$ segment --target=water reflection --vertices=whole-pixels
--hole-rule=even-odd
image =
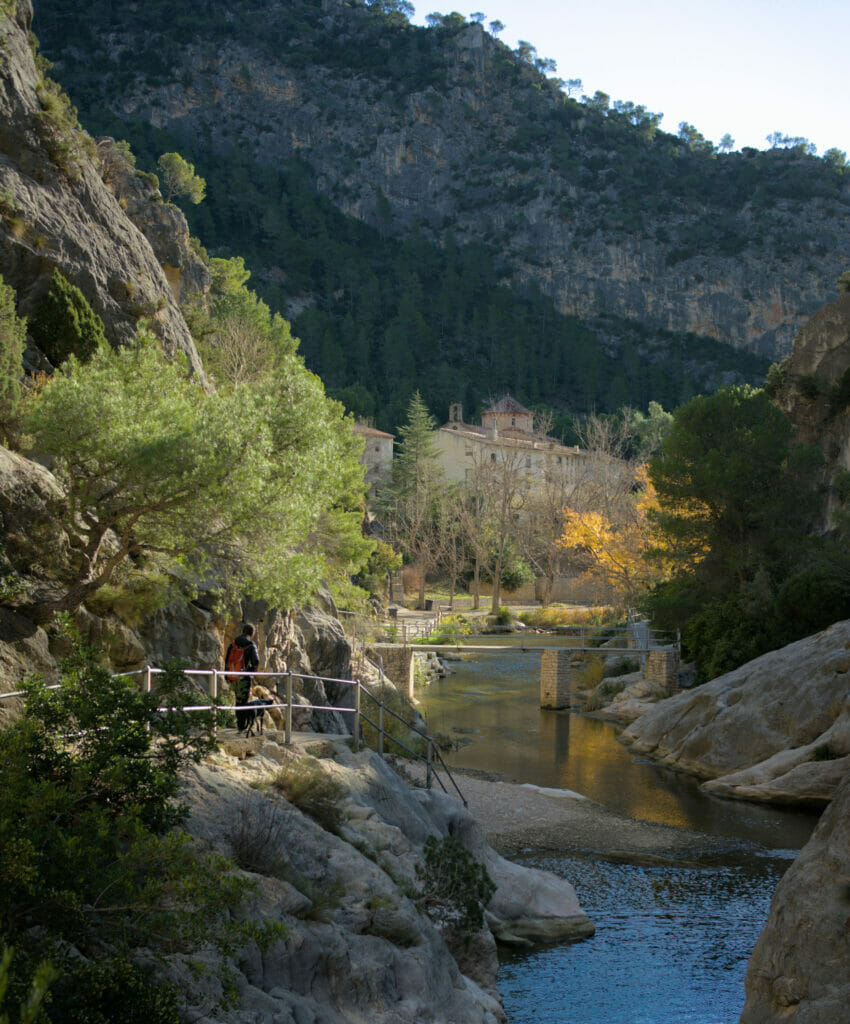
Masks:
[[[528,858],[528,862],[570,879],[598,931],[592,939],[504,955],[498,981],[510,1024],[735,1024],[743,1006],[745,965],[766,916],[776,883],[797,849],[805,843],[817,819],[811,815],[714,798],[700,792],[694,780],[633,756],[617,740],[611,725],[578,715],[539,710],[539,654],[489,653],[456,665],[454,674],[417,694],[430,728],[453,737],[458,747],[447,758],[451,764],[497,772],[511,780],[575,790],[624,815],[747,840],[759,844],[699,866],[675,863],[664,867],[617,863],[571,855]]]
[[[607,723],[566,712],[542,711],[539,707],[540,654],[500,652],[453,664],[453,674],[416,692],[430,729],[452,737],[457,747],[446,757],[450,764],[499,772],[510,780],[578,791],[612,810],[634,818],[751,840],[771,848],[800,847],[805,843],[816,821],[812,815],[712,797],[702,793],[693,779],[633,756],[616,738],[615,730]]]

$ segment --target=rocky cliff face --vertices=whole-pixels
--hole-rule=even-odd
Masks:
[[[678,139],[646,130],[625,115],[595,111],[566,98],[535,70],[474,24],[429,30],[387,25],[380,38],[363,25],[375,16],[354,5],[305,3],[222,16],[171,23],[159,34],[163,54],[154,70],[132,15],[117,21],[106,9],[91,27],[78,23],[88,15],[62,0],[42,0],[40,27],[59,73],[74,95],[92,88],[91,74],[80,74],[80,61],[101,60],[98,104],[124,120],[142,119],[180,140],[198,163],[225,158],[231,147],[260,165],[297,155],[315,170],[319,190],[343,210],[392,234],[416,223],[437,239],[448,226],[459,240],[482,240],[503,254],[515,283],[534,281],[561,309],[585,318],[611,314],[646,325],[712,337],[773,357],[786,353],[803,319],[834,295],[834,280],[850,257],[850,190],[810,158],[786,152],[698,158]],[[285,278],[285,267],[265,267],[260,273],[274,280]],[[809,190],[805,177],[824,173],[824,181]]]
[[[739,1024],[834,1024],[846,1020],[850,1001],[850,973],[847,968],[850,957],[850,776],[845,777],[830,807],[824,813],[812,837],[782,879],[773,900],[767,925],[763,930],[748,965],[746,981],[747,999]]]
[[[28,37],[32,15],[29,0],[17,0],[14,18],[0,12],[0,275],[17,293],[19,314],[31,315],[46,292],[56,267],[79,289],[103,320],[110,342],[124,344],[134,335],[139,318],[148,320],[168,351],[185,351],[194,373],[203,374],[202,364],[176,302],[183,293],[187,268],[193,287],[202,285],[203,271],[199,260],[189,254],[186,224],[178,210],[151,201],[149,194],[109,143],[100,147],[75,124],[75,115],[35,61]],[[156,255],[146,232],[160,250]],[[128,212],[143,226],[141,231]]]
[[[839,499],[840,486],[836,487],[836,471],[850,471],[850,293],[844,293],[837,300],[817,312],[804,326],[794,340],[793,349],[788,359],[773,370],[769,386],[778,404],[794,423],[800,442],[820,447],[826,462],[825,478],[832,484],[826,510],[825,526],[829,524],[829,514]]]

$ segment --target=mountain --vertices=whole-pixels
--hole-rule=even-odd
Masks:
[[[83,9],[67,0],[43,0],[35,29],[89,129],[127,138],[148,168],[163,151],[179,149],[208,181],[208,200],[187,215],[193,228],[214,251],[244,254],[262,295],[292,318],[308,363],[359,412],[386,412],[423,382],[433,410],[459,399],[473,411],[492,393],[508,388],[522,400],[578,410],[659,400],[668,405],[729,380],[759,380],[768,362],[785,354],[805,317],[834,296],[836,278],[850,258],[850,178],[838,161],[814,158],[803,147],[719,154],[693,129],[683,139],[657,130],[658,116],[629,102],[610,105],[603,95],[581,103],[570,98],[529,61],[458,15],[445,16],[429,29],[411,26],[390,0],[368,4],[321,0],[123,4],[94,0]]]
[[[138,318],[146,317],[169,351],[183,350],[196,374],[204,374],[195,345],[178,307],[179,292],[202,287],[207,272],[190,247],[187,227],[178,209],[148,202],[146,189],[140,197],[141,180],[111,144],[98,145],[80,127],[67,98],[45,74],[44,64],[35,60],[28,34],[33,10],[27,0],[18,0],[13,18],[0,14],[0,276],[15,289],[19,314],[31,316],[48,289],[56,268],[80,291],[103,321],[107,337],[114,345],[126,342],[135,334]]]

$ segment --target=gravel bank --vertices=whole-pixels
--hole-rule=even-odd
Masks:
[[[511,783],[493,777],[452,769],[471,812],[483,830],[488,842],[504,856],[541,851],[554,851],[603,856],[610,859],[647,863],[696,859],[744,848],[748,844],[738,840],[625,817],[607,810],[599,804],[572,792]],[[400,770],[418,785],[424,781],[424,767],[405,764]]]

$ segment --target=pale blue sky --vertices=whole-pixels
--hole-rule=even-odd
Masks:
[[[809,138],[821,155],[832,146],[850,153],[850,41],[850,0],[607,0],[601,3],[566,4],[550,0],[485,0],[478,6],[460,8],[415,0],[417,25],[432,11],[485,12],[485,26],[496,18],[507,26],[499,38],[513,48],[521,38],[535,45],[539,56],[557,60],[559,78],[582,78],[586,95],[600,89],[615,99],[629,100],[665,115],[661,128],[676,134],[680,120],[688,121],[715,143],[728,131],[738,147],[767,148],[766,136],[773,131]]]

